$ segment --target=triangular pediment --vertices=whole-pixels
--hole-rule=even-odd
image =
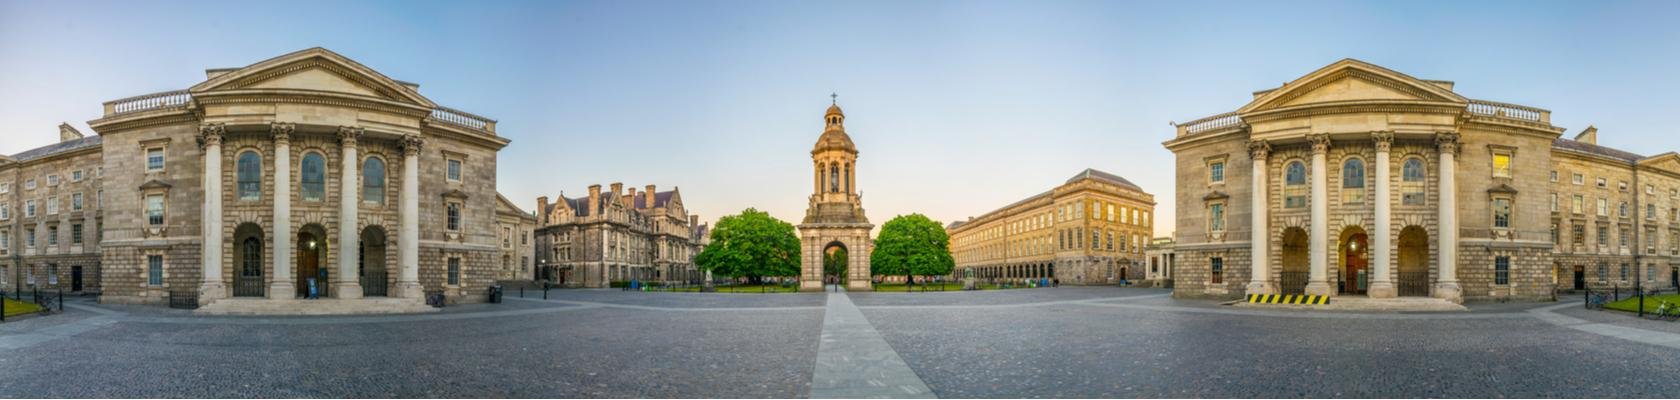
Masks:
[[[434,103],[422,96],[414,89],[339,54],[317,47],[280,56],[220,74],[188,89],[194,93],[249,89],[282,89],[332,92],[371,97],[427,107],[437,107]]]
[[[1440,85],[1419,79],[1372,64],[1352,59],[1345,59],[1329,65],[1259,96],[1237,111],[1241,114],[1310,104],[1367,101],[1412,101],[1466,103],[1467,99]]]
[[[1675,173],[1680,173],[1680,154],[1672,152],[1665,153],[1645,158],[1639,161],[1640,166],[1664,170]]]

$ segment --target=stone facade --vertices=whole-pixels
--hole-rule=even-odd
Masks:
[[[1176,246],[1171,237],[1154,239],[1146,246],[1144,251],[1147,265],[1147,272],[1142,285],[1153,287],[1161,287],[1168,288],[1173,287],[1176,265]]]
[[[104,116],[88,123],[101,137],[104,199],[101,302],[160,304],[173,292],[196,292],[201,306],[232,298],[285,300],[308,295],[312,281],[320,296],[352,300],[366,296],[406,298],[418,303],[425,293],[445,293],[450,301],[481,301],[501,270],[498,219],[496,184],[496,153],[510,142],[495,133],[495,121],[439,106],[419,94],[417,84],[396,81],[336,53],[314,47],[240,68],[208,69],[206,80],[187,89],[106,102]]]
[[[497,262],[498,267],[497,280],[526,281],[534,280],[537,275],[535,266],[534,249],[531,238],[538,220],[534,214],[525,212],[504,197],[498,195],[497,221],[498,225],[498,246],[501,254]]]
[[[100,151],[101,137],[87,137],[67,124],[60,124],[58,143],[0,158],[0,290],[24,292],[36,289],[74,293],[98,293],[101,284],[100,239],[102,196],[100,181],[103,175],[102,155]]]
[[[1615,224],[1607,215],[1593,221],[1590,211],[1572,213],[1554,208],[1549,220],[1544,216],[1553,195],[1583,194],[1589,199],[1614,193],[1614,186],[1597,192],[1568,184],[1569,174],[1580,173],[1614,182],[1642,177],[1654,187],[1644,201],[1666,211],[1679,201],[1672,192],[1680,155],[1644,157],[1595,146],[1596,129],[1577,140],[1558,139],[1565,129],[1551,125],[1549,110],[1466,98],[1453,91],[1453,82],[1423,80],[1352,59],[1338,62],[1276,88],[1256,92],[1254,100],[1237,111],[1178,125],[1177,137],[1164,143],[1177,157],[1176,297],[1235,297],[1245,293],[1298,293],[1332,295],[1431,296],[1453,300],[1551,299],[1567,262],[1592,264],[1582,253],[1610,257],[1614,250],[1589,246],[1573,249],[1554,247],[1554,243],[1574,239],[1566,232],[1560,240],[1550,227],[1590,222],[1609,227]],[[1674,225],[1672,211],[1655,217],[1622,219],[1630,231],[1668,231]],[[1654,242],[1649,254],[1636,261],[1632,252],[1621,253],[1621,262],[1659,267],[1672,264],[1655,254],[1662,245]],[[1223,275],[1217,284],[1210,268],[1217,258]]]
[[[661,192],[653,185],[647,185],[642,192],[613,182],[609,192],[603,193],[600,185],[590,185],[587,197],[568,198],[563,194],[552,204],[546,196],[537,199],[540,212],[535,225],[535,249],[537,256],[537,279],[550,281],[565,287],[609,287],[613,283],[633,280],[671,282],[698,282],[702,277],[693,260],[701,252],[704,228],[697,215],[690,215],[684,206],[679,188]]]
[[[1124,178],[1094,169],[1086,169],[1052,189],[983,215],[947,225],[953,255],[957,262],[953,276],[965,276],[970,269],[978,279],[993,281],[1052,278],[1063,284],[1084,285],[1117,284],[1123,280],[1136,281],[1145,278],[1143,252],[1153,228],[1154,197]]]
[[[861,205],[861,195],[856,186],[856,164],[858,150],[844,128],[845,114],[835,103],[825,111],[824,130],[811,152],[813,163],[813,194],[809,197],[806,215],[798,227],[801,243],[801,262],[800,291],[823,291],[824,273],[824,256],[831,251],[843,250],[848,255],[845,280],[848,291],[872,291],[870,260],[873,244],[870,234],[873,227]]]

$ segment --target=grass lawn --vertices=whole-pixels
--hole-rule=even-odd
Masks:
[[[797,286],[785,287],[778,285],[732,285],[728,286],[720,285],[715,285],[716,293],[790,293],[799,291]],[[667,290],[660,288],[650,288],[649,291],[701,292],[701,287],[697,285]]]
[[[924,285],[920,283],[908,288],[906,284],[898,283],[884,284],[876,284],[873,286],[875,291],[880,292],[903,292],[907,290],[918,292],[924,291],[940,291],[942,286],[944,291],[961,291],[963,287],[962,282],[944,282],[940,284]],[[978,289],[983,290],[999,290],[1005,288],[997,284],[977,283]],[[1028,287],[1016,285],[1007,289],[1023,289]]]
[[[1645,297],[1645,311],[1649,313],[1657,309],[1663,301],[1680,305],[1680,294],[1662,294],[1664,295],[1650,296]],[[1611,302],[1606,304],[1604,308],[1630,312],[1637,312],[1638,308],[1638,297],[1631,297],[1619,301]]]
[[[4,315],[8,317],[36,312],[41,310],[41,306],[31,303],[15,301],[10,299],[3,299],[4,305]]]

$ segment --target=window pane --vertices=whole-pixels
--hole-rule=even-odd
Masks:
[[[1423,163],[1420,159],[1407,159],[1403,166],[1403,181],[1410,182],[1422,182],[1425,178],[1425,173]]]
[[[237,185],[240,200],[255,200],[260,199],[261,191],[261,156],[252,150],[240,154],[237,163]]]
[[[1344,163],[1343,170],[1343,177],[1342,188],[1364,188],[1364,170],[1362,161],[1358,159],[1349,159]]]
[[[1305,185],[1305,169],[1302,163],[1298,162],[1291,162],[1286,168],[1286,185]]]
[[[301,173],[300,180],[302,188],[302,195],[305,200],[322,200],[324,197],[324,157],[317,153],[309,153],[304,156],[300,165]]]
[[[383,203],[385,198],[385,167],[383,161],[377,158],[369,158],[364,162],[363,173],[363,201],[375,203]]]

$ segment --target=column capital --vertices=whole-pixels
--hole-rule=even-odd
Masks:
[[[295,130],[295,124],[289,123],[273,122],[270,126],[270,132],[276,145],[289,145],[290,136]]]
[[[1258,160],[1264,160],[1268,158],[1271,147],[1268,141],[1262,140],[1251,140],[1248,144],[1248,148],[1251,158]]]
[[[1457,133],[1449,132],[1438,132],[1435,137],[1435,142],[1440,152],[1445,153],[1451,153],[1456,154],[1459,150],[1459,136]]]
[[[1326,154],[1332,141],[1327,134],[1310,134],[1306,137],[1311,145],[1313,154]]]
[[[337,135],[343,145],[350,147],[356,146],[358,138],[363,135],[365,129],[358,127],[340,126],[337,131]]]
[[[401,141],[401,147],[404,156],[420,156],[425,140],[418,135],[411,135],[404,135]]]
[[[201,147],[216,146],[220,146],[225,132],[225,124],[219,123],[214,123],[210,124],[205,124],[201,125],[201,131],[197,138],[198,143]]]
[[[1393,139],[1393,133],[1390,131],[1373,131],[1371,134],[1377,152],[1388,152],[1390,151]]]

